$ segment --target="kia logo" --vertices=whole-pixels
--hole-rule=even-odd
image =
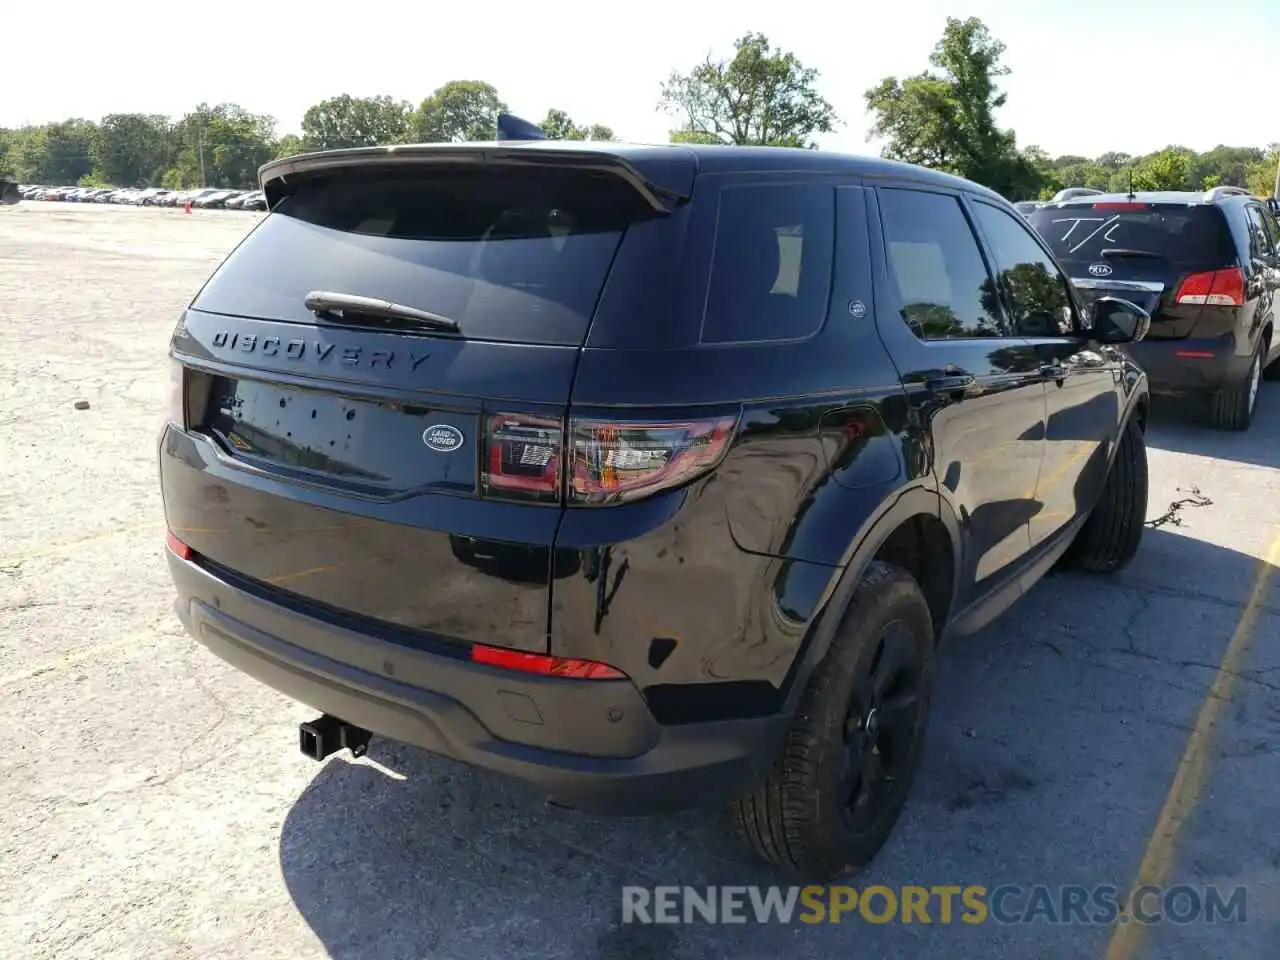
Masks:
[[[1104,277],[1109,276],[1113,273],[1113,269],[1110,265],[1103,263],[1098,263],[1089,266],[1088,271],[1092,276],[1099,277]]]
[[[454,452],[463,446],[464,440],[462,432],[456,427],[446,424],[439,424],[428,427],[423,433],[422,437],[424,444],[433,451],[443,453]]]

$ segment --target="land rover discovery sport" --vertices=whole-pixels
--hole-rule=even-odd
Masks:
[[[893,829],[920,758],[938,641],[984,626],[1061,560],[1095,572],[1122,568],[1138,549],[1147,498],[1145,375],[1116,345],[1143,337],[1145,312],[1122,299],[1081,304],[1047,248],[1006,200],[970,182],[906,165],[803,150],[519,142],[339,150],[271,162],[260,173],[269,211],[197,293],[172,336],[173,399],[158,455],[178,613],[194,638],[231,664],[323,713],[299,731],[303,751],[316,759],[382,735],[531,782],[567,806],[626,814],[729,801],[742,833],[766,859],[817,877],[867,864]]]

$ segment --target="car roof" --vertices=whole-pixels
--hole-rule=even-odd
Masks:
[[[1157,204],[1190,205],[1205,205],[1232,199],[1248,199],[1242,194],[1224,194],[1212,199],[1206,191],[1134,191],[1133,193],[1125,192],[1104,193],[1070,198],[1066,200],[1044,203],[1045,207],[1089,206],[1098,203],[1120,203],[1131,202]]]
[[[524,140],[450,144],[414,144],[320,152],[304,155],[310,157],[334,154],[374,156],[389,152],[437,150],[473,150],[487,147],[534,152],[572,151],[576,153],[595,152],[622,160],[637,166],[671,161],[674,157],[685,156],[692,160],[699,174],[730,173],[774,173],[799,172],[914,181],[977,194],[1007,203],[1001,195],[977,183],[946,173],[888,159],[831,151],[781,147],[689,144],[640,144],[597,141]],[[267,178],[278,169],[287,169],[298,156],[266,164],[259,171],[260,178]]]

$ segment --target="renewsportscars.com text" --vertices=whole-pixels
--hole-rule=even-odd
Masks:
[[[1111,885],[1022,886],[1008,884],[990,888],[981,885],[889,886],[877,885],[861,889],[850,886],[726,886],[699,888],[675,886],[622,887],[622,922],[648,924],[838,923],[843,922],[949,924],[1025,924],[1030,923],[1108,925],[1115,923],[1172,924],[1246,922],[1246,890],[1243,886],[1226,891],[1210,886],[1141,887],[1134,891],[1126,910],[1126,891]]]

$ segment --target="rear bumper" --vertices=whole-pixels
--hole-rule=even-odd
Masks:
[[[1151,392],[1163,394],[1200,394],[1211,393],[1242,381],[1247,376],[1251,355],[1237,356],[1235,338],[1230,336],[1212,338],[1168,340],[1146,340],[1130,345],[1127,351],[1147,374]]]
[[[236,668],[292,698],[376,734],[528,782],[558,800],[579,809],[616,814],[641,814],[724,802],[748,789],[772,762],[785,731],[785,718],[778,716],[663,727],[654,720],[637,688],[630,681],[589,681],[523,675],[372,638],[299,613],[241,589],[199,565],[166,552],[178,595],[176,611],[193,638]]]

